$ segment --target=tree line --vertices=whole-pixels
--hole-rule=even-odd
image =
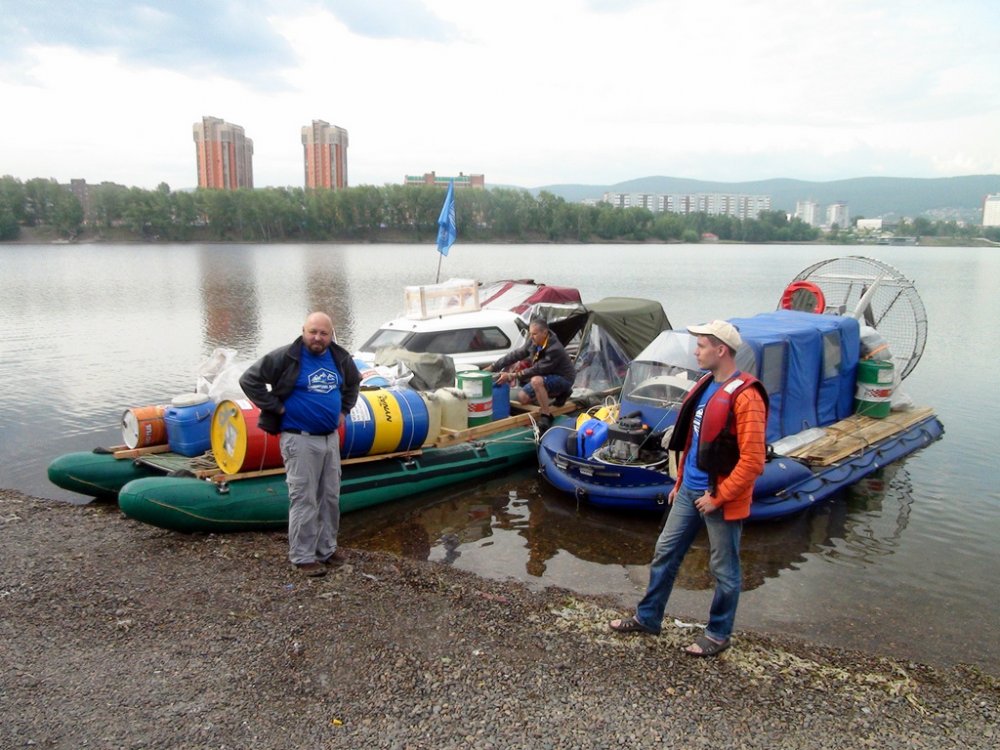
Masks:
[[[164,182],[152,190],[107,183],[89,186],[85,208],[73,192],[51,179],[35,178],[24,182],[6,175],[0,179],[0,240],[18,239],[22,227],[47,227],[63,238],[74,238],[85,232],[91,236],[167,241],[211,240],[255,242],[300,241],[370,241],[431,242],[435,237],[445,189],[430,186],[366,185],[334,191],[297,188],[173,191]],[[710,234],[723,241],[764,242],[806,242],[818,239],[821,231],[779,211],[766,211],[751,219],[703,214],[655,214],[644,208],[617,208],[607,204],[576,204],[544,191],[536,197],[521,189],[461,190],[456,196],[456,220],[461,241],[486,242],[698,241]]]

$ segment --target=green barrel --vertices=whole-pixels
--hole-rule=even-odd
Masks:
[[[493,402],[492,393],[492,373],[479,370],[459,371],[456,377],[456,385],[466,396],[468,400],[468,426],[470,427],[486,424],[492,421]]]
[[[884,418],[890,414],[894,375],[892,362],[886,361],[862,360],[858,364],[855,404],[855,412],[874,418]]]

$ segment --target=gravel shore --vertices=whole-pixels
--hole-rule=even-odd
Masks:
[[[943,670],[755,633],[740,632],[731,649],[716,660],[693,659],[679,650],[694,638],[691,628],[667,627],[660,638],[613,636],[605,623],[621,613],[611,602],[551,589],[538,594],[516,584],[484,580],[442,565],[347,549],[348,562],[319,579],[304,579],[287,565],[285,534],[179,535],[128,521],[112,506],[70,506],[0,490],[0,624],[0,748],[607,748],[699,747],[784,748],[995,748],[1000,746],[1000,680],[971,668]]]

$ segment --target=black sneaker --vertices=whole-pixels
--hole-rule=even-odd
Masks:
[[[553,419],[551,415],[546,414],[542,414],[537,418],[537,423],[539,434],[541,434],[548,430],[553,425]]]

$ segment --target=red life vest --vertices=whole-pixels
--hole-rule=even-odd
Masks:
[[[705,406],[700,427],[696,466],[708,474],[713,487],[718,476],[725,476],[732,472],[740,457],[733,410],[733,405],[738,395],[748,388],[757,388],[767,409],[768,396],[762,384],[753,376],[737,371],[711,396]],[[683,403],[669,443],[669,450],[688,451],[691,442],[693,418],[701,397],[713,379],[713,375],[709,373],[701,379],[689,393]]]

